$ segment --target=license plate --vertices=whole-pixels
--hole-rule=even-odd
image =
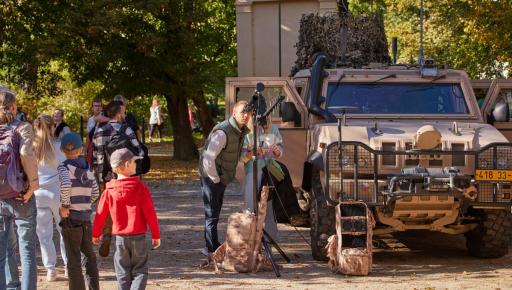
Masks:
[[[512,181],[512,170],[476,170],[475,177],[476,180],[485,181]]]

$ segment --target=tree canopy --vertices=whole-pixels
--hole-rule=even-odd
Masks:
[[[46,69],[51,61],[59,60],[79,86],[91,81],[100,81],[103,85],[102,94],[111,96],[121,93],[128,97],[161,95],[165,97],[175,136],[174,156],[179,159],[197,158],[197,150],[194,145],[188,120],[188,99],[192,98],[199,110],[206,108],[205,94],[219,94],[223,89],[224,77],[235,74],[235,57],[236,53],[234,3],[229,0],[216,0],[124,1],[103,0],[99,1],[9,1],[1,8],[3,13],[2,24],[5,28],[0,34],[2,46],[2,62],[7,67],[5,71],[6,79],[30,92],[46,94],[54,93],[51,80],[59,77]],[[203,118],[207,121],[211,123],[202,125],[212,127],[211,118]],[[49,78],[48,85],[44,82]]]
[[[512,60],[512,24],[510,20],[512,16],[512,2],[504,1],[440,0],[424,0],[424,10],[425,16],[424,29],[424,46],[425,56],[434,58],[440,65],[445,63],[454,68],[466,70],[472,78],[490,78],[507,76],[509,64]],[[351,13],[380,12],[384,14],[386,30],[388,41],[391,41],[392,37],[397,37],[399,42],[399,62],[404,63],[416,62],[418,57],[420,22],[420,0],[349,0]]]
[[[236,76],[236,25],[234,0],[147,0],[143,1],[123,0],[60,1],[4,0],[0,6],[0,81],[16,87],[23,97],[22,105],[31,109],[47,112],[50,106],[58,106],[82,114],[84,102],[98,96],[108,99],[119,93],[136,100],[146,100],[155,96],[164,97],[174,132],[174,157],[180,159],[196,158],[197,154],[188,120],[188,103],[194,103],[206,135],[213,125],[205,100],[207,96],[223,96],[225,76]],[[425,56],[434,58],[438,63],[465,70],[474,78],[486,78],[507,76],[512,56],[512,1],[436,0],[425,0]],[[399,38],[399,63],[416,62],[419,48],[419,0],[339,0],[340,13],[360,13],[377,12],[383,14],[388,42],[394,37]],[[128,110],[144,111],[141,107]]]

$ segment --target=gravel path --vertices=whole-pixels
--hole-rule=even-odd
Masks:
[[[424,232],[416,232],[379,238],[386,244],[385,249],[377,249],[374,258],[374,271],[369,277],[351,277],[332,274],[327,268],[325,263],[313,261],[307,245],[290,226],[280,225],[280,245],[293,261],[286,265],[278,256],[277,261],[283,266],[281,278],[275,278],[273,272],[266,272],[254,274],[242,274],[228,273],[217,275],[197,267],[203,257],[199,250],[204,246],[203,233],[203,209],[199,189],[199,181],[176,183],[150,181],[162,232],[162,248],[151,252],[149,289],[337,289],[341,288],[356,289],[512,289],[512,255],[492,260],[481,260],[469,256],[465,250],[463,237]],[[236,186],[230,186],[226,193],[220,227],[220,236],[224,238],[227,218],[229,214],[242,209],[242,197],[237,194],[238,190]],[[116,289],[112,258],[98,257],[102,289]],[[40,264],[39,289],[67,289],[67,283],[64,279],[48,284],[44,279],[44,273],[38,253],[38,263]],[[308,229],[302,227],[301,232],[308,238]],[[60,275],[64,271],[60,265]]]

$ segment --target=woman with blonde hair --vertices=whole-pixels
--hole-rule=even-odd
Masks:
[[[53,222],[55,222],[58,232],[61,233],[59,209],[60,205],[60,183],[57,169],[59,165],[65,158],[62,152],[57,148],[60,148],[60,142],[53,136],[53,128],[54,124],[51,116],[47,115],[40,115],[33,122],[35,136],[33,143],[34,151],[38,164],[39,188],[33,193],[36,197],[37,213],[37,226],[36,230],[40,244],[43,263],[47,271],[47,281],[55,281],[57,277],[57,273],[55,267],[57,261],[55,246],[53,240]],[[61,255],[66,265],[67,261],[62,234],[60,234],[60,241]]]

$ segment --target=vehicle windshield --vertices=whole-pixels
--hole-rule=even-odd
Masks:
[[[418,83],[377,83],[373,84],[363,83],[340,83],[332,82],[328,84],[328,88],[325,108],[333,113],[340,113],[340,109],[328,108],[338,106],[353,106],[360,109],[348,111],[351,114],[463,114],[468,114],[468,108],[461,88],[459,84],[436,83],[432,84]]]

